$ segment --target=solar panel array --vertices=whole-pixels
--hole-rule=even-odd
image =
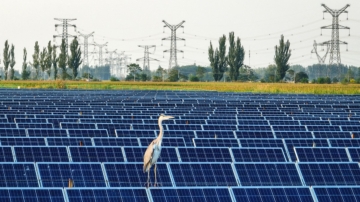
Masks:
[[[17,90],[1,89],[0,110],[0,201],[177,201],[351,201],[360,201],[360,95],[285,95],[238,93],[171,91],[119,91]],[[173,120],[163,121],[164,133],[161,156],[157,164],[157,185],[152,168],[150,175],[151,186],[147,188],[147,174],[143,172],[143,155],[148,145],[158,134],[158,116],[163,113],[174,116]]]

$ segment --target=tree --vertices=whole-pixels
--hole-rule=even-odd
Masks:
[[[293,69],[289,69],[288,71],[287,69],[287,73],[290,75],[290,79],[293,80],[294,80],[295,72]],[[295,84],[295,81],[294,82]]]
[[[308,79],[309,79],[308,75],[304,72],[300,72],[296,73],[294,77],[294,81],[295,83],[298,82],[304,83],[308,83]]]
[[[207,72],[206,71],[205,67],[198,66],[196,71],[196,75],[200,80],[205,76],[203,75]]]
[[[44,75],[45,77],[46,62],[47,51],[46,48],[42,48],[44,49],[40,52],[40,67],[42,72],[43,78],[42,76],[43,80],[45,80]]]
[[[133,74],[133,78],[135,82],[135,78],[136,74],[138,74],[139,71],[142,71],[140,66],[137,64],[133,63],[129,65],[127,65],[128,69],[128,71],[132,76]]]
[[[15,72],[14,73],[14,68],[13,68],[16,63],[15,59],[14,50],[14,45],[11,45],[10,56],[10,69],[11,67],[10,72],[10,80],[14,80]]]
[[[33,61],[32,65],[34,68],[36,73],[35,78],[36,79],[38,78],[39,72],[40,61],[39,56],[40,52],[38,43],[36,40],[34,48],[34,54],[32,55],[33,59]]]
[[[209,59],[211,68],[212,68],[213,77],[215,81],[219,81],[219,53],[217,48],[215,51],[215,53],[212,46],[212,44],[210,41],[210,46],[208,52]]]
[[[45,70],[47,74],[49,79],[50,79],[51,70],[52,62],[52,55],[53,47],[51,45],[51,41],[48,42],[47,50],[47,54],[45,60]]]
[[[61,72],[61,76],[62,80],[65,80],[67,77],[66,67],[68,56],[67,58],[66,51],[66,46],[65,41],[66,40],[62,39],[62,42],[60,46],[60,54],[58,60],[59,60],[58,65],[61,70],[62,70]]]
[[[5,42],[5,46],[3,52],[3,61],[5,73],[5,78],[3,79],[7,80],[8,74],[8,69],[10,62],[10,54],[8,41],[6,40]]]
[[[286,72],[289,68],[289,66],[288,61],[291,55],[290,44],[290,43],[287,39],[287,41],[285,44],[283,35],[281,35],[281,37],[279,46],[275,46],[275,53],[274,60],[277,67],[277,71],[275,80],[277,81],[283,79],[286,73]]]
[[[23,50],[23,60],[22,69],[22,73],[21,75],[23,80],[28,80],[30,75],[30,73],[27,69],[27,61],[26,63],[27,57],[27,52],[25,47]]]
[[[227,65],[226,48],[226,37],[227,36],[223,35],[224,36],[219,39],[219,73],[220,73],[219,77],[219,81],[223,78],[224,74],[224,73],[227,69]]]
[[[82,62],[81,55],[81,50],[79,46],[79,44],[76,38],[75,37],[70,45],[70,51],[71,55],[69,56],[68,63],[69,68],[72,70],[73,78],[73,79],[77,79],[76,78],[78,74],[78,69]]]
[[[59,57],[57,57],[56,48],[56,47],[54,44],[52,50],[52,58],[51,62],[52,60],[52,65],[54,69],[54,80],[56,80],[58,71],[57,66],[59,61]]]
[[[230,32],[229,35],[229,50],[227,60],[228,63],[230,68],[229,73],[230,79],[233,81],[237,81],[240,74],[240,69],[243,65],[244,57],[245,53],[244,49],[241,45],[240,38],[237,38],[236,45],[235,44],[234,36],[234,32]]]
[[[160,78],[160,80],[164,81],[164,76],[166,72],[165,71],[160,65],[156,71],[156,73]]]
[[[219,40],[219,48],[220,49],[216,48],[215,53],[212,46],[212,44],[210,41],[210,46],[208,52],[208,53],[210,64],[212,68],[213,76],[215,81],[219,81],[222,79],[223,75],[226,70],[226,65],[227,67],[226,60],[226,55],[225,57],[226,51],[226,47],[225,42],[226,44],[226,37],[224,34]]]

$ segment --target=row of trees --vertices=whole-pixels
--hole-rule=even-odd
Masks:
[[[82,62],[81,55],[82,54],[80,49],[79,44],[76,38],[70,43],[70,55],[67,54],[67,46],[64,39],[60,46],[60,53],[61,54],[57,55],[57,50],[55,45],[51,45],[51,41],[49,41],[47,47],[44,47],[41,52],[39,45],[36,40],[34,48],[34,53],[32,56],[32,62],[27,62],[27,51],[25,47],[23,50],[23,61],[21,74],[21,78],[24,80],[32,79],[37,80],[45,80],[46,78],[50,79],[52,74],[55,81],[57,78],[66,79],[75,79],[78,75],[78,69]],[[9,45],[6,39],[3,53],[4,75],[4,80],[14,80],[14,70],[13,68],[15,64],[14,45],[11,45],[11,49],[9,51]],[[9,71],[9,65],[11,69]],[[33,73],[31,70],[32,67]]]

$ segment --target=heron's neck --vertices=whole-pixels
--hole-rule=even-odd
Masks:
[[[161,121],[158,122],[160,130],[158,137],[156,138],[159,140],[161,140],[163,137],[163,131],[164,133],[162,123]]]

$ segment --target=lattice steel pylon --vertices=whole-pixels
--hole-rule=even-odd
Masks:
[[[320,4],[326,9],[322,12],[324,13],[328,13],[332,15],[332,25],[324,26],[320,28],[323,29],[331,29],[332,31],[331,37],[331,41],[329,41],[330,45],[330,49],[329,51],[330,55],[329,64],[333,64],[334,63],[339,64],[341,63],[340,50],[340,44],[347,44],[347,42],[341,41],[339,39],[339,29],[349,29],[351,28],[345,26],[339,25],[339,21],[338,17],[343,13],[347,13],[349,12],[345,10],[351,5],[348,4],[342,8],[338,10],[335,10],[331,9],[324,4]]]
[[[321,43],[316,43],[316,41],[314,41],[313,47],[313,51],[312,49],[311,53],[315,53],[318,59],[319,63],[320,64],[324,64],[325,62],[325,60],[329,51],[330,44],[329,41]],[[322,57],[318,54],[317,47],[318,46],[325,46],[327,47],[325,55]]]
[[[62,22],[62,24],[55,24],[55,29],[56,31],[58,26],[62,26],[63,27],[63,31],[62,34],[57,35],[53,35],[53,39],[55,43],[55,37],[60,37],[65,40],[66,50],[66,54],[67,56],[68,48],[68,37],[77,37],[73,35],[70,35],[68,32],[68,26],[71,26],[75,28],[75,32],[76,30],[76,25],[70,24],[68,22],[76,20],[77,19],[68,19],[54,18],[54,20],[57,20]]]
[[[84,39],[84,44],[83,42],[84,48],[84,57],[83,62],[84,60],[83,66],[85,65],[89,66],[88,53],[88,44],[89,46],[88,39],[89,37],[93,36],[94,32],[91,33],[86,35],[79,32],[78,33],[80,37],[81,35]],[[94,44],[89,44],[92,45]]]
[[[140,45],[138,46],[144,48],[144,56],[143,58],[139,58],[135,60],[138,61],[143,60],[143,70],[147,72],[150,72],[150,61],[159,61],[159,60],[152,58],[149,57],[150,52],[149,51],[150,48],[155,48],[154,50],[155,52],[156,46],[154,45],[148,45],[142,46],[144,45]]]
[[[179,40],[185,40],[184,38],[180,38],[176,37],[176,30],[181,27],[183,27],[182,24],[186,22],[184,21],[183,21],[176,25],[171,25],[164,20],[163,21],[161,21],[165,23],[164,27],[168,27],[171,31],[171,36],[167,38],[163,38],[162,40],[171,40],[171,45],[169,50],[165,50],[164,52],[169,52],[170,50],[169,68],[169,69],[171,68],[173,63],[174,63],[174,66],[178,66],[177,59],[177,52],[183,52],[182,50],[178,50],[176,45],[176,41]]]
[[[109,42],[107,42],[103,44],[99,44],[95,42],[94,41],[94,46],[97,46],[99,49],[98,54],[99,52],[99,59],[98,57],[99,62],[99,66],[102,66],[103,64],[102,49],[103,47],[107,46],[107,43]]]
[[[108,54],[109,55],[107,59],[106,60],[107,64],[109,64],[110,68],[110,73],[111,75],[115,75],[113,62],[115,58],[113,58],[113,54],[116,54],[117,49],[116,49],[112,51],[108,51],[106,48],[106,54]]]

